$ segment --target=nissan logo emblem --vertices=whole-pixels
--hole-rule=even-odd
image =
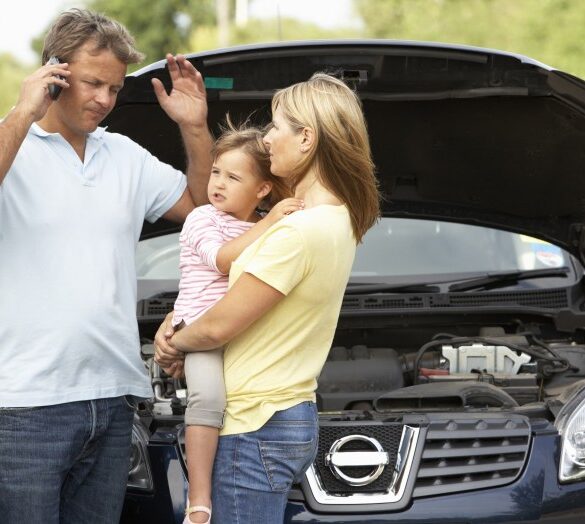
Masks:
[[[325,463],[337,478],[351,486],[365,486],[372,483],[383,473],[385,466],[389,464],[389,458],[388,453],[384,451],[381,445],[376,439],[362,435],[348,435],[334,441],[325,457]],[[351,442],[361,442],[366,443],[372,450],[354,451],[343,451],[342,447]],[[347,468],[358,467],[367,467],[372,466],[371,472],[366,475],[361,477],[350,476],[347,472]]]

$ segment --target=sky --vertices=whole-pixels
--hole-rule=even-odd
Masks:
[[[0,53],[9,52],[25,63],[32,64],[37,59],[30,47],[31,40],[45,29],[50,21],[61,11],[70,7],[78,7],[81,3],[70,0],[19,0],[15,1],[3,2],[0,20]],[[355,18],[352,14],[351,5],[351,0],[249,0],[250,17],[275,17],[279,11],[282,17],[289,16],[316,23],[325,27],[343,26],[348,27],[355,23]]]

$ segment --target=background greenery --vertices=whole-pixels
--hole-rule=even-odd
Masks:
[[[331,38],[383,38],[432,41],[467,44],[519,53],[585,78],[585,44],[582,36],[585,26],[585,0],[352,0],[356,15],[362,23],[361,29],[339,27],[332,30],[323,29],[316,25],[285,18],[278,20],[250,20],[246,26],[237,26],[233,20],[235,0],[228,0],[229,45],[268,41]],[[134,35],[139,49],[147,54],[146,63],[160,59],[168,52],[193,52],[219,47],[219,32],[217,26],[217,0],[85,0],[78,3],[105,13],[124,23]],[[0,54],[0,115],[4,115],[17,99],[21,80],[38,66],[23,66],[9,54]],[[40,56],[43,33],[30,43]]]

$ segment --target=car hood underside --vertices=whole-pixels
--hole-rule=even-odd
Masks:
[[[251,113],[253,123],[264,124],[270,122],[270,99],[274,90],[308,78],[315,71],[328,71],[342,77],[357,90],[363,102],[377,171],[384,197],[383,210],[386,215],[465,222],[516,231],[547,240],[584,259],[585,245],[585,148],[585,85],[577,79],[524,58],[482,49],[377,41],[288,44],[230,49],[189,56],[208,81],[209,123],[216,134],[228,111],[235,122],[245,120]],[[184,169],[184,155],[178,130],[159,108],[149,80],[155,75],[170,85],[164,62],[158,62],[128,78],[117,105],[108,120],[109,129],[129,135],[160,158]]]

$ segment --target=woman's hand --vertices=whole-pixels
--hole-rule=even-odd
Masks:
[[[173,311],[167,315],[157,331],[154,341],[155,351],[154,360],[165,372],[177,379],[183,375],[183,362],[186,355],[172,346],[171,338],[175,334],[175,330],[172,324]]]

